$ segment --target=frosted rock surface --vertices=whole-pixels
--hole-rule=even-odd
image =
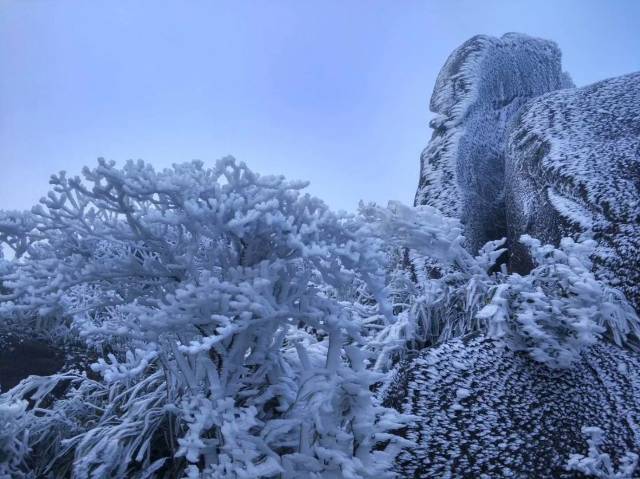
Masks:
[[[527,254],[517,240],[524,232],[547,242],[557,243],[561,236],[576,236],[590,229],[599,244],[595,259],[596,275],[621,290],[640,309],[640,72],[598,82],[590,86],[552,92],[531,101],[519,113],[508,139],[505,172],[509,244],[511,252],[511,266],[517,270],[525,270],[530,266]]]
[[[584,358],[571,369],[553,371],[484,337],[478,337],[467,341],[455,340],[426,351],[409,364],[402,364],[387,401],[420,418],[406,432],[406,436],[418,445],[404,452],[397,464],[399,477],[423,478],[446,477],[500,478],[584,477],[564,469],[571,453],[587,454],[587,446],[581,427],[600,427],[606,438],[602,449],[617,463],[626,451],[636,451],[640,441],[640,358],[637,354],[606,343],[599,344],[584,353]]]
[[[448,215],[458,217],[465,223],[469,247],[474,251],[486,241],[504,237],[505,226],[503,189],[505,132],[510,121],[521,106],[528,100],[544,93],[571,85],[571,81],[561,69],[561,52],[553,42],[510,32],[500,38],[478,35],[465,42],[452,53],[439,73],[429,107],[437,116],[430,122],[434,131],[431,141],[421,155],[421,171],[419,185],[415,200],[416,205],[426,204],[437,207]]]

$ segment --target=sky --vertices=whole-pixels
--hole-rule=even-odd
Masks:
[[[140,158],[160,168],[197,158],[211,165],[219,158],[231,154],[260,173],[310,180],[309,191],[336,209],[355,210],[360,199],[386,204],[389,199],[412,203],[418,181],[419,155],[430,139],[428,101],[438,72],[452,50],[478,32],[497,36],[513,31],[555,40],[562,49],[564,66],[578,86],[640,69],[640,1],[605,0],[467,1],[236,1],[232,2],[180,0],[0,0],[0,209],[28,209],[47,193],[49,175],[62,170],[78,175],[84,165],[95,165],[97,156],[122,162]]]

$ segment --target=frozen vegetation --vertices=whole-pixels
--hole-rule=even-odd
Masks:
[[[638,161],[637,152],[638,82],[637,74],[576,90],[561,68],[560,51],[554,43],[510,33],[501,38],[475,37],[453,52],[439,76],[430,107],[437,113],[432,141],[423,153],[416,206],[363,204],[355,214],[336,213],[304,191],[306,184],[275,176],[261,176],[233,158],[223,158],[210,167],[194,161],[160,171],[141,161],[118,166],[104,159],[78,176],[53,175],[51,191],[30,212],[0,211],[0,241],[8,255],[0,263],[0,372],[14,359],[14,374],[0,377],[0,478],[252,478],[517,477],[636,477],[640,439],[640,321],[633,303],[637,256]],[[599,106],[623,119],[600,131]],[[595,152],[603,156],[612,150],[615,167],[607,177]],[[30,365],[29,357],[50,356],[49,367]]]

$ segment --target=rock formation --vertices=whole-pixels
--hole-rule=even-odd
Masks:
[[[531,266],[527,253],[517,239],[526,233],[544,241],[557,244],[562,236],[578,237],[589,230],[600,245],[595,260],[597,276],[623,291],[636,308],[640,308],[640,137],[640,72],[611,79],[581,88],[574,88],[567,74],[562,72],[560,51],[553,42],[511,33],[499,38],[475,36],[450,54],[437,79],[429,108],[438,115],[432,121],[433,137],[421,156],[421,172],[415,203],[431,205],[463,221],[470,251],[474,252],[487,241],[508,237],[511,270],[526,272]]]
[[[595,276],[622,290],[640,312],[640,72],[575,89],[561,69],[559,51],[554,43],[510,33],[499,39],[483,36],[474,37],[454,51],[439,74],[431,101],[431,110],[438,114],[432,122],[433,137],[421,157],[421,175],[415,203],[432,205],[463,221],[469,249],[476,251],[484,242],[508,236],[509,268],[526,274],[532,264],[519,239],[523,233],[557,245],[561,237],[589,234],[599,243],[594,260]],[[552,370],[481,335],[469,340],[455,340],[427,350],[411,362],[400,365],[386,402],[420,417],[405,433],[417,443],[398,462],[399,477],[580,477],[564,468],[571,454],[588,452],[582,427],[601,427],[606,438],[602,448],[617,463],[627,451],[638,453],[640,442],[640,354],[603,342],[583,353],[583,359],[567,370]]]
[[[530,101],[519,113],[507,140],[505,174],[507,224],[512,269],[527,271],[530,262],[517,240],[523,234],[529,234],[546,242],[557,243],[562,236],[575,236],[591,230],[599,245],[595,259],[596,275],[624,292],[640,312],[640,72],[602,81],[586,87],[552,92]]]
[[[432,121],[433,137],[421,157],[421,173],[415,203],[432,205],[449,215],[459,217],[465,225],[470,248],[474,251],[487,241],[502,237],[506,231],[503,193],[505,132],[511,119],[526,101],[547,92],[571,85],[569,77],[561,71],[561,52],[554,43],[520,34],[510,33],[500,38],[478,35],[467,41],[451,54],[438,76],[429,107],[437,115]]]

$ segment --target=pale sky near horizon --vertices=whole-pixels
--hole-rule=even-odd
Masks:
[[[385,204],[391,199],[412,203],[418,179],[419,154],[430,138],[428,102],[436,76],[451,50],[476,33],[499,35],[512,30],[557,41],[562,50],[564,67],[579,86],[606,78],[640,70],[640,1],[605,0],[471,1],[254,1],[236,2],[137,0],[0,0],[0,209],[27,209],[48,191],[48,175],[63,169],[74,175],[101,156],[119,162],[141,158],[159,167],[198,158],[209,164],[229,153],[259,172],[312,181],[309,190],[335,208],[354,210],[360,198]]]

